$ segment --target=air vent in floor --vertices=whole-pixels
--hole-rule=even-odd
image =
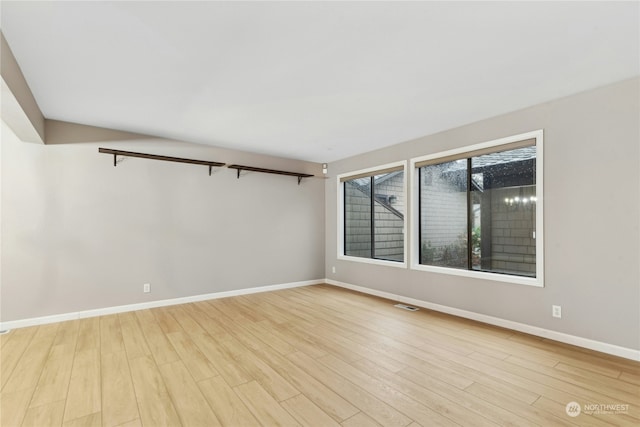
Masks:
[[[397,304],[393,306],[399,308],[409,311],[418,311],[419,309],[419,308],[402,304]]]

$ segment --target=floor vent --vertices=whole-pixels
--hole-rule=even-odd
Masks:
[[[419,309],[419,308],[402,304],[397,304],[393,306],[399,308],[409,311],[418,311]]]

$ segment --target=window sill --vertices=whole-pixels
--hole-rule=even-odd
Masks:
[[[454,268],[438,267],[419,264],[415,264],[411,266],[412,270],[422,271],[459,276],[480,279],[497,282],[501,282],[538,287],[544,287],[544,283],[542,277],[537,277],[535,278],[505,274],[465,270],[459,270]]]
[[[377,259],[358,257],[342,255],[338,255],[337,259],[343,261],[350,261],[368,264],[372,264],[377,265],[393,267],[398,268],[402,268],[406,269],[408,265],[406,261],[402,262]]]

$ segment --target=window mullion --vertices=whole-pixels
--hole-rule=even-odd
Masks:
[[[423,182],[422,169],[418,167],[418,222],[417,220],[418,228],[418,263],[422,264],[423,257],[422,240],[422,195],[422,188]]]
[[[374,199],[375,195],[374,190],[374,181],[375,177],[371,175],[370,180],[370,208],[370,212],[371,244],[371,258],[375,260],[375,210]]]
[[[342,249],[343,255],[347,255],[347,246],[348,242],[347,237],[347,183],[343,181],[342,185],[343,191],[343,240]]]
[[[466,241],[467,247],[467,269],[472,270],[472,221],[472,212],[473,214],[471,193],[472,185],[472,158],[467,158],[467,237]]]

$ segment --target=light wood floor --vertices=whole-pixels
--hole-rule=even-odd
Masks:
[[[153,309],[14,330],[0,337],[1,426],[13,426],[253,426],[294,425],[321,426],[425,426],[448,425],[477,426],[501,425],[580,426],[640,425],[640,363],[622,359],[430,311],[407,312],[394,307],[390,301],[323,285]],[[568,416],[564,408],[572,400],[581,404],[628,404],[624,413]]]

